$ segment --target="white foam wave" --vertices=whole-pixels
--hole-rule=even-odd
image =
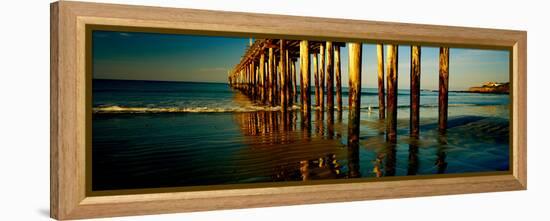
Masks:
[[[212,113],[235,112],[245,112],[268,111],[280,111],[280,106],[271,107],[269,106],[260,106],[256,105],[242,106],[219,106],[209,107],[205,106],[191,107],[127,107],[114,105],[112,106],[106,106],[94,107],[93,110],[94,113]],[[369,106],[361,106],[360,109],[365,110],[372,111],[372,109],[378,109],[377,106]],[[464,106],[477,106],[473,104],[449,104],[450,107],[457,106],[455,107]],[[299,110],[302,106],[296,104],[288,108],[288,110]],[[437,105],[421,105],[421,107],[437,107]],[[319,110],[320,107],[312,105],[312,110]],[[408,105],[403,105],[398,108],[408,108]],[[343,106],[344,111],[350,108],[347,106]],[[338,109],[335,105],[334,110]]]
[[[273,107],[265,106],[257,106],[235,107],[124,107],[114,105],[116,106],[112,106],[94,107],[93,110],[94,113],[212,113],[235,112],[245,112],[268,111],[280,111],[280,106]],[[289,109],[295,110],[301,108],[295,105]]]

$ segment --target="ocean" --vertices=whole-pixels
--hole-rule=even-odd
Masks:
[[[284,115],[275,107],[268,107],[252,102],[244,95],[223,83],[209,83],[109,80],[93,79],[92,87],[92,191],[152,188],[274,182],[364,178],[378,179],[377,177],[508,171],[510,154],[509,132],[510,124],[510,95],[449,92],[448,129],[445,135],[440,134],[437,129],[438,93],[431,91],[421,91],[420,124],[420,136],[418,140],[409,138],[409,89],[398,91],[398,136],[396,145],[387,145],[384,134],[385,124],[378,119],[378,97],[376,88],[363,88],[361,97],[360,130],[359,148],[347,148],[347,87],[343,88],[343,110],[341,114],[335,112],[335,123],[327,123],[327,113],[312,109],[311,128],[302,128],[299,104],[295,104],[292,111]],[[312,105],[316,101],[312,92]]]

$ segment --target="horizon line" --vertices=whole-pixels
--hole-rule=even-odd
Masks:
[[[220,84],[224,84],[228,85],[229,83],[225,82],[221,82],[203,81],[188,81],[168,80],[152,80],[132,79],[119,79],[99,78],[92,78],[92,80],[105,80],[126,81],[144,81],[159,82],[163,82],[184,83],[207,83]],[[422,88],[419,90],[428,91],[439,91],[438,88],[433,89],[427,88]],[[462,92],[467,91],[467,89],[464,89],[460,90],[449,90],[449,92]],[[362,88],[375,89],[379,87],[377,87],[360,87]],[[410,90],[410,88],[398,88],[398,90]],[[346,86],[342,85],[342,88],[347,88]],[[314,85],[310,86],[314,88]],[[508,82],[502,82],[505,83],[510,83]],[[475,87],[477,86],[473,86],[471,87]]]

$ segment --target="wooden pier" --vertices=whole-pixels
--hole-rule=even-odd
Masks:
[[[316,74],[315,83],[317,96],[325,98],[325,85],[327,85],[327,102],[329,111],[334,110],[334,84],[335,72],[337,78],[336,95],[338,104],[337,109],[342,111],[341,98],[341,83],[340,48],[345,47],[345,43],[298,40],[268,39],[260,39],[253,42],[248,48],[241,60],[229,74],[229,84],[247,95],[254,101],[271,106],[280,106],[282,111],[286,111],[292,107],[294,103],[298,101],[298,93],[304,94],[310,91],[309,87],[302,87],[298,90],[297,74],[300,74],[300,85],[310,85],[310,68],[303,68],[304,64],[309,67],[310,56],[314,57],[313,61]],[[301,96],[301,104],[311,104],[309,96]],[[317,99],[315,104],[324,110],[324,102]],[[300,73],[297,73],[296,64],[299,58],[301,63]],[[325,52],[328,60],[325,66]],[[317,55],[319,55],[319,65],[317,65]],[[325,82],[325,72],[327,74]],[[305,107],[305,111],[310,109]]]
[[[297,109],[301,111],[302,127],[309,130],[311,126],[311,111],[313,106],[317,111],[316,121],[323,121],[325,111],[328,115],[327,119],[329,138],[332,137],[331,127],[334,122],[334,113],[336,109],[340,120],[342,112],[345,108],[342,103],[342,93],[341,49],[348,46],[348,72],[349,77],[348,92],[348,144],[351,148],[355,148],[359,140],[359,123],[361,108],[362,43],[351,42],[351,43],[324,41],[270,39],[257,39],[249,45],[240,62],[229,72],[228,80],[231,87],[240,91],[257,104],[274,107],[279,107],[283,113]],[[398,85],[398,45],[392,44],[386,45],[386,55],[384,59],[384,44],[377,44],[377,60],[379,120],[385,120],[386,130],[386,140],[391,143],[395,143],[397,139]],[[410,137],[417,139],[420,132],[420,113],[421,45],[411,45],[410,67]],[[449,48],[441,47],[439,55],[439,119],[438,127],[440,132],[445,133],[447,126],[449,73]],[[314,90],[314,105],[311,100],[311,86]],[[299,62],[299,71],[295,66]]]

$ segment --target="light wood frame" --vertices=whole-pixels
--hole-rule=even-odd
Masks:
[[[350,20],[244,13],[121,5],[72,2],[51,3],[51,159],[51,217],[59,219],[68,219],[148,214],[299,204],[439,195],[500,191],[523,190],[527,188],[527,135],[526,131],[527,77],[527,35],[525,31],[502,30]],[[418,42],[424,45],[449,45],[454,46],[473,45],[490,48],[497,47],[510,49],[512,55],[511,60],[512,103],[511,112],[511,174],[497,175],[432,178],[377,182],[356,182],[333,184],[309,185],[163,193],[135,194],[108,196],[87,196],[85,189],[86,135],[88,131],[85,112],[87,83],[85,76],[85,27],[90,24],[215,32],[241,35],[246,34],[340,39],[350,41],[382,40],[386,42],[405,43]]]

